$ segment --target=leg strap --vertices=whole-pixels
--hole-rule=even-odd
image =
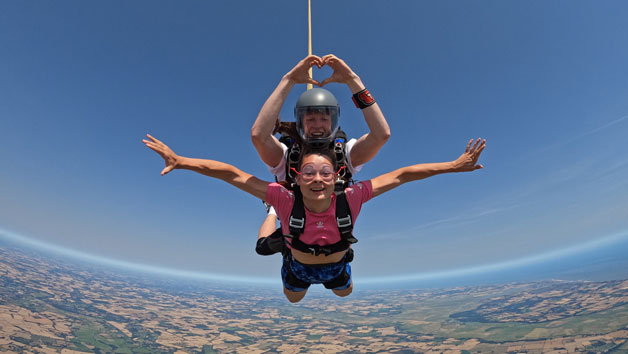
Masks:
[[[347,252],[343,261],[345,262],[344,268],[341,274],[335,278],[323,284],[327,289],[332,289],[346,285],[350,278],[350,276],[347,271],[347,264],[351,262],[354,258],[354,252],[352,248],[348,248]]]
[[[345,257],[345,262],[348,263],[352,262],[354,258],[354,252],[352,248],[348,248]]]
[[[291,268],[289,259],[285,259],[284,261],[285,263],[285,267],[287,271],[286,278],[286,283],[295,288],[302,288],[307,289],[311,284],[300,279],[296,277]]]
[[[341,274],[335,278],[327,282],[323,283],[324,287],[328,289],[332,289],[340,287],[344,285],[346,285],[350,278],[350,277],[346,269],[346,264],[345,262],[345,266]]]

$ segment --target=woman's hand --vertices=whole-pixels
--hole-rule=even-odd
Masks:
[[[165,163],[165,168],[161,172],[162,176],[166,174],[172,170],[177,167],[180,157],[172,151],[169,147],[159,140],[153,137],[149,134],[146,135],[150,140],[143,139],[142,142],[149,148],[156,152],[164,159]]]
[[[479,138],[475,142],[475,144],[473,139],[471,139],[468,144],[465,151],[458,159],[453,162],[454,166],[454,170],[457,172],[467,172],[472,171],[483,168],[482,164],[477,164],[480,156],[486,145],[486,140]]]

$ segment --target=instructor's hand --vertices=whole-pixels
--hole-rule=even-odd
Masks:
[[[323,64],[321,58],[315,55],[310,55],[299,62],[291,71],[286,74],[286,77],[291,81],[296,84],[303,84],[301,83],[311,84],[319,86],[321,85],[319,81],[315,80],[311,77],[310,78],[309,69],[316,65],[319,69]]]
[[[332,54],[327,55],[323,56],[322,61],[323,65],[329,66],[333,71],[332,75],[328,78],[323,80],[320,85],[321,87],[329,83],[340,83],[349,84],[352,80],[356,80],[357,76],[345,62],[341,59]]]

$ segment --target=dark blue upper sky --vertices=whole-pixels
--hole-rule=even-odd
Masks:
[[[470,174],[444,175],[406,185],[366,204],[357,224],[358,245],[354,273],[361,278],[470,269],[520,260],[526,262],[595,244],[599,240],[624,239],[628,231],[628,155],[624,144],[628,133],[628,50],[627,2],[621,1],[491,1],[475,2],[453,1],[342,2],[313,0],[313,52],[318,55],[333,53],[346,61],[365,83],[384,111],[393,132],[390,141],[357,177],[363,180],[405,165],[456,159],[470,138],[485,137],[488,145],[481,159],[486,169]],[[226,161],[262,178],[271,179],[250,143],[250,128],[260,108],[282,76],[307,54],[307,1],[240,2],[166,1],[125,1],[91,2],[65,0],[53,2],[1,2],[0,9],[0,229],[83,253],[135,263],[209,273],[272,278],[278,276],[279,258],[260,258],[253,253],[257,229],[264,216],[262,203],[226,184],[184,170],[161,177],[162,160],[139,141],[149,132],[183,155]],[[362,136],[368,129],[344,85],[328,85],[341,104],[341,126],[352,136]],[[291,120],[295,99],[306,87],[297,85],[285,103],[281,119]],[[313,72],[319,81],[331,74],[327,68]]]

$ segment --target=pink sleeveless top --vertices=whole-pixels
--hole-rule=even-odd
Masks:
[[[313,213],[305,209],[306,223],[303,234],[300,235],[300,240],[306,244],[323,246],[333,244],[341,240],[340,233],[337,225],[335,213],[336,209],[336,197],[333,193],[331,206],[324,212],[320,213]],[[274,207],[278,217],[281,222],[282,229],[284,234],[288,234],[289,230],[288,223],[294,202],[294,193],[276,183],[270,183],[266,193],[266,201]],[[345,192],[351,213],[353,225],[361,209],[362,204],[366,202],[372,198],[372,186],[370,180],[357,183],[345,189]]]

